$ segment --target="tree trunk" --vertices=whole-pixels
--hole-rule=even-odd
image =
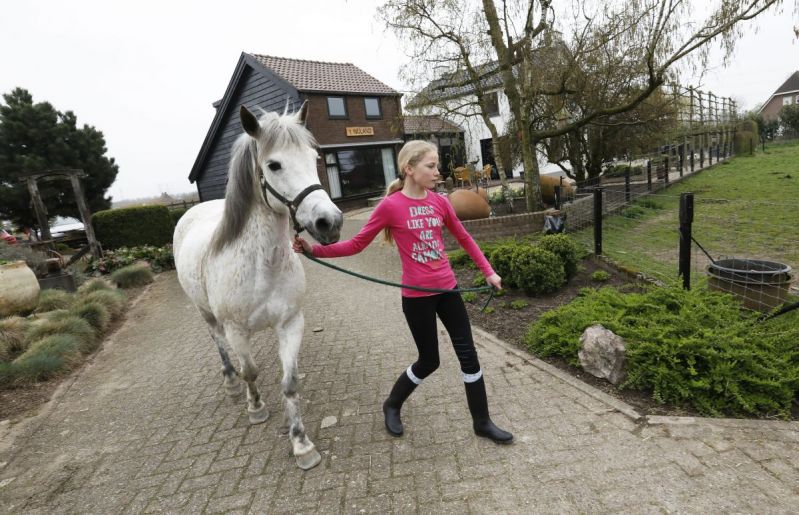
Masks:
[[[537,140],[532,140],[527,129],[523,127],[522,132],[522,154],[525,172],[524,176],[526,203],[529,212],[535,212],[543,209],[543,204],[540,187],[539,167],[538,166],[536,152]]]

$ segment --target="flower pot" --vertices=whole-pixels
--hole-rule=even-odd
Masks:
[[[24,314],[33,310],[37,306],[40,288],[36,276],[24,261],[18,261],[0,266],[0,316],[8,316],[18,314]]]

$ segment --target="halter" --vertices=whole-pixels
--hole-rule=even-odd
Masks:
[[[267,205],[271,208],[268,201],[267,190],[284,205],[288,208],[296,234],[300,233],[305,229],[297,222],[296,213],[301,203],[311,192],[324,188],[319,184],[314,184],[309,186],[300,192],[294,199],[290,201],[280,194],[268,183],[262,169],[260,179],[264,197]]]

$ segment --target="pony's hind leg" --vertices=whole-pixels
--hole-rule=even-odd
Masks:
[[[209,334],[216,345],[222,361],[222,371],[224,378],[224,387],[228,395],[232,397],[239,396],[244,390],[245,385],[239,378],[237,373],[231,362],[227,351],[224,344],[225,341],[223,331],[215,317],[210,313],[204,310],[200,310],[203,317],[209,326]]]
[[[307,437],[300,413],[300,406],[298,388],[298,374],[297,359],[303,334],[304,322],[303,314],[299,313],[277,329],[280,347],[280,354],[283,370],[282,386],[285,404],[285,416],[294,455],[298,466],[304,470],[312,468],[321,461],[321,457],[315,446]]]
[[[247,397],[248,405],[247,410],[250,423],[255,424],[265,422],[268,418],[268,412],[265,405],[261,398],[256,382],[259,372],[251,355],[250,340],[250,336],[248,332],[232,324],[225,324],[224,332],[227,340],[233,348],[239,359],[241,367],[241,377],[246,382],[247,388]]]

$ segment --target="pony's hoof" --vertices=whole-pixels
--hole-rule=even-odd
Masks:
[[[308,470],[318,465],[321,461],[321,456],[314,446],[308,451],[301,455],[296,455],[296,462],[299,468],[303,470]]]
[[[266,408],[265,403],[261,402],[260,407],[255,409],[249,408],[249,406],[247,410],[250,424],[259,424],[264,422],[268,419],[269,415],[268,411]]]
[[[230,381],[226,380],[223,385],[227,395],[230,397],[239,397],[245,392],[246,388],[246,384],[237,377]]]

